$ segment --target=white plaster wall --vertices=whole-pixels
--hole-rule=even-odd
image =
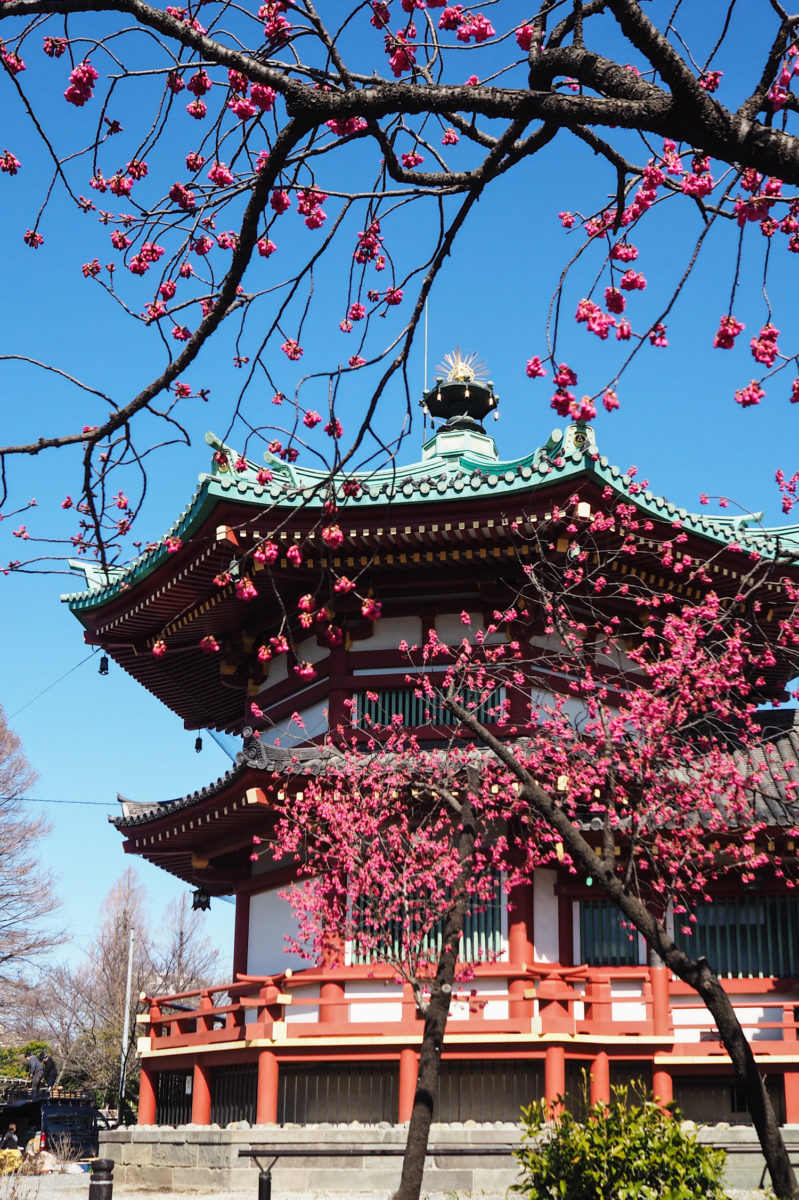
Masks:
[[[534,962],[554,963],[559,961],[558,910],[558,900],[555,894],[556,873],[553,869],[539,868],[533,873],[534,899]]]
[[[353,650],[357,652],[364,650],[397,650],[401,641],[405,641],[410,645],[422,643],[422,623],[420,618],[408,616],[382,618],[374,622],[371,636],[354,644]]]
[[[475,979],[454,987],[453,996],[449,1012],[449,1019],[454,1021],[475,1020],[504,1020],[509,1018],[508,979]],[[474,1013],[470,1013],[470,1001],[485,1002],[484,1008]],[[473,997],[469,996],[472,991],[477,994]]]
[[[507,997],[508,985],[508,979],[488,979],[475,982],[479,1000],[486,1000],[485,1008],[482,1010],[483,1020],[503,1020],[509,1018],[509,1002]]]
[[[299,744],[324,734],[329,729],[327,700],[323,699],[311,706],[297,711],[302,723],[298,723],[292,716],[261,732],[260,737],[264,743],[273,746],[279,743],[283,747]]]
[[[400,1022],[402,1018],[402,985],[386,981],[374,980],[348,982],[345,986],[345,997],[347,1001],[358,1001],[349,1005],[349,1019],[351,1023],[387,1023]]]
[[[296,656],[299,661],[308,661],[312,663],[317,663],[327,658],[330,654],[330,648],[326,645],[319,643],[315,635],[301,641],[296,648]]]
[[[308,961],[295,954],[286,953],[284,934],[297,934],[297,923],[288,901],[280,896],[277,889],[264,892],[253,894],[250,898],[250,910],[247,964],[247,974],[262,975],[280,974],[288,967],[295,969],[308,967]]]
[[[771,1023],[778,1023],[783,1021],[783,1009],[765,1006],[739,1007],[736,1002],[735,1011],[750,1041],[783,1040],[783,1029],[753,1028],[762,1022]]]
[[[713,1025],[713,1020],[709,1013],[702,1007],[685,1008],[672,1005],[672,1017],[675,1033],[675,1039],[684,1042],[699,1042],[702,1029],[710,1029]],[[693,1028],[686,1028],[689,1024]]]
[[[278,684],[285,681],[288,677],[288,655],[282,654],[269,661],[269,669],[268,676],[258,688],[258,694],[261,694]]]
[[[643,995],[643,981],[638,979],[628,980],[621,980],[615,979],[611,976],[611,1012],[613,1021],[645,1023],[647,1016],[646,1004]]]
[[[436,618],[435,629],[440,640],[449,645],[458,645],[465,639],[474,642],[478,633],[482,633],[484,629],[482,614],[478,613],[469,613],[470,621],[469,625],[462,623],[460,612],[454,613],[439,614]]]
[[[319,1004],[297,1003],[301,1000],[318,999],[320,993],[319,984],[300,987],[292,987],[291,992],[293,1003],[284,1009],[286,1025],[301,1023],[319,1023]]]
[[[776,1028],[757,1028],[762,1024],[780,1024],[783,1020],[783,1003],[794,1003],[795,999],[786,996],[770,995],[765,1003],[762,995],[735,994],[732,998],[736,1013],[749,1041],[782,1041],[784,1036],[784,1030]],[[708,1030],[714,1027],[713,1019],[703,1007],[675,1007],[673,1009],[673,1018],[675,1027],[685,1031],[680,1034],[681,1041],[699,1041],[701,1030]],[[684,1028],[689,1024],[696,1027],[689,1030]]]

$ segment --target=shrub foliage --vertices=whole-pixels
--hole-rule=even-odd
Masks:
[[[523,1178],[511,1190],[527,1200],[714,1200],[723,1200],[722,1177],[724,1152],[698,1144],[693,1134],[682,1126],[678,1113],[671,1115],[647,1098],[631,1098],[627,1087],[614,1088],[611,1104],[596,1103],[583,1120],[564,1110],[553,1120],[550,1106],[542,1099],[522,1110],[523,1143],[516,1152]]]

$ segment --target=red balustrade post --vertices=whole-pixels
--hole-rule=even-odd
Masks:
[[[195,1061],[193,1073],[192,1096],[192,1112],[191,1119],[193,1124],[202,1125],[209,1125],[211,1121],[211,1102],[210,1069],[199,1062]]]
[[[156,1125],[156,1092],[155,1079],[156,1073],[148,1066],[143,1063],[141,1069],[138,1114],[138,1125]]]
[[[532,883],[523,883],[512,888],[508,896],[508,953],[511,970],[523,971],[534,962],[534,910],[533,905],[534,889]],[[509,978],[509,1018],[515,1019],[531,1017],[533,1012],[533,1002],[524,998],[525,991],[529,986],[529,980],[523,975]]]
[[[208,1015],[214,1006],[212,998],[209,990],[204,990],[199,1000],[198,1011],[197,1028],[198,1032],[210,1032],[213,1028],[213,1017]]]
[[[319,1022],[325,1024],[347,1023],[348,1018],[348,1005],[336,1002],[343,1001],[345,992],[344,985],[335,979],[328,979],[320,985]],[[322,967],[331,971],[344,961],[344,942],[335,930],[326,929],[322,955]]]
[[[589,1033],[597,1036],[610,1035],[614,1033],[612,1014],[612,1003],[610,978],[608,974],[591,972],[587,981],[584,995],[585,1015],[584,1019],[586,1028]]]
[[[347,1019],[348,1007],[346,1003],[339,1003],[344,1000],[345,992],[344,985],[334,979],[321,983],[320,992],[319,1021],[323,1024],[346,1023]]]
[[[418,1072],[418,1055],[414,1049],[406,1047],[401,1050],[399,1062],[398,1113],[398,1122],[402,1124],[410,1120],[416,1091]]]
[[[148,1009],[149,1017],[149,1034],[151,1041],[151,1048],[154,1048],[154,1043],[159,1037],[163,1036],[160,1023],[163,1014],[160,1005],[153,1001],[149,1005]]]
[[[258,1057],[258,1069],[256,1115],[256,1124],[277,1124],[279,1070],[278,1061],[274,1052],[270,1050],[262,1050]]]

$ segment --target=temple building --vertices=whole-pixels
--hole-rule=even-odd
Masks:
[[[714,589],[734,592],[750,553],[787,556],[785,570],[799,582],[799,526],[768,530],[739,519],[693,514],[646,490],[603,457],[589,423],[571,424],[522,456],[503,461],[481,422],[497,405],[493,390],[460,361],[423,398],[430,417],[441,421],[422,446],[421,461],[336,477],[268,454],[264,467],[208,434],[211,462],[187,506],[158,545],[109,577],[84,562],[87,589],[66,598],[86,637],[195,730],[214,729],[242,739],[235,766],[200,791],[172,800],[124,801],[115,823],[126,849],[186,882],[200,907],[219,895],[236,897],[235,934],[228,977],[198,994],[150,998],[142,1018],[140,1123],[406,1121],[412,1104],[422,1026],[409,985],[398,982],[391,967],[348,953],[340,966],[316,967],[283,949],[293,916],[282,894],[293,869],[252,853],[254,837],[268,845],[275,792],[303,788],[303,778],[325,770],[325,734],[396,714],[431,748],[446,742],[453,719],[409,687],[400,642],[422,643],[429,628],[445,640],[462,637],[464,611],[474,630],[485,629],[522,575],[529,546],[515,531],[563,510],[563,530],[551,543],[552,562],[568,563],[568,499],[575,494],[595,513],[624,501],[648,519],[635,564],[613,568],[651,574],[652,585],[692,593],[677,577],[664,583],[657,559],[647,548],[679,525],[686,536],[678,553],[706,564]],[[743,1123],[749,1117],[710,1017],[695,994],[660,965],[650,965],[644,942],[624,931],[614,908],[583,881],[553,864],[467,922],[461,956],[476,963],[468,995],[454,999],[444,1046],[438,1120],[513,1120],[532,1097],[575,1094],[582,1067],[592,1071],[598,1095],[616,1083],[640,1076],[692,1118]],[[767,874],[751,892],[730,886],[696,910],[697,937],[733,999],[783,1121],[799,1124],[799,896]],[[772,850],[793,858],[795,813],[782,781],[758,796],[756,815]],[[769,717],[769,734],[791,780],[798,779],[799,727],[784,709]],[[766,681],[767,700],[782,701],[787,680],[778,663]],[[301,598],[331,581],[312,617],[300,623]],[[512,720],[525,721],[522,691],[508,696]],[[358,584],[350,591],[332,586],[344,576]]]

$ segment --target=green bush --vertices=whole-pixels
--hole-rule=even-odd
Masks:
[[[543,1099],[522,1110],[523,1144],[515,1153],[522,1170],[523,1180],[510,1189],[529,1200],[723,1200],[721,1181],[725,1153],[697,1143],[693,1135],[681,1127],[678,1112],[671,1116],[642,1096],[639,1103],[632,1102],[626,1087],[614,1088],[610,1105],[597,1104],[589,1110],[584,1121],[563,1110],[558,1120],[549,1120],[549,1107]]]

